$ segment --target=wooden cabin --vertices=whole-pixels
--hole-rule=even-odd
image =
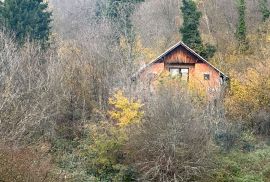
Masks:
[[[182,81],[187,83],[191,82],[196,85],[197,89],[201,89],[209,96],[213,97],[220,95],[221,90],[225,87],[229,79],[226,75],[186,45],[182,42],[179,42],[173,46],[166,51],[148,64],[142,67],[133,77],[133,81],[145,82],[147,81],[146,85],[150,85],[157,80],[162,73],[166,72],[173,78],[178,77]]]

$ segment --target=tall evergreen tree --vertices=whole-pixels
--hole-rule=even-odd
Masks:
[[[180,29],[181,35],[182,33],[182,38],[183,42],[189,46],[199,52],[203,45],[202,46],[202,41],[199,30],[200,19],[202,15],[197,9],[195,2],[191,0],[183,0],[183,5],[181,8],[182,13],[184,22],[183,23],[182,27]]]
[[[238,23],[236,33],[236,38],[238,39],[239,49],[242,52],[246,51],[248,48],[249,47],[248,42],[246,37],[247,31],[245,18],[246,4],[245,0],[238,0],[238,18]]]
[[[52,13],[47,11],[48,4],[42,0],[5,0],[2,5],[0,11],[0,16],[6,29],[7,29],[14,33],[19,44],[23,44],[28,37],[32,41],[39,41],[44,45],[48,41],[51,29],[50,22],[52,21],[51,17]]]
[[[264,23],[270,16],[270,9],[269,11],[267,0],[260,0],[260,11],[262,14],[262,19]]]
[[[181,10],[183,17],[184,21],[182,27],[180,28],[180,32],[182,35],[182,41],[202,56],[206,58],[212,57],[217,49],[213,46],[208,44],[204,45],[199,31],[200,19],[202,15],[197,9],[196,3],[192,0],[182,0],[183,4],[182,8],[181,6]]]
[[[3,2],[0,0],[0,24],[0,28],[3,28],[3,17],[1,15],[2,15],[3,7]]]

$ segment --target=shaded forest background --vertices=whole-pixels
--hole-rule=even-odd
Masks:
[[[74,1],[64,0],[51,0],[48,5],[48,11],[52,12],[51,32],[48,39],[43,39],[46,43],[32,40],[31,37],[19,40],[17,34],[6,27],[1,28],[0,36],[0,181],[178,181],[270,181],[270,175],[270,63],[270,25],[269,14],[270,2],[263,0],[238,0],[195,0],[198,9],[202,14],[199,28],[203,42],[216,46],[216,53],[208,60],[230,76],[230,87],[225,98],[219,100],[216,107],[209,107],[209,103],[197,93],[187,91],[181,84],[174,81],[162,81],[156,93],[151,93],[145,88],[143,94],[136,92],[130,78],[139,68],[183,38],[179,32],[184,20],[180,9],[183,1],[175,0],[122,1],[118,5],[109,0],[78,0]],[[236,35],[239,29],[239,9],[241,2],[245,2],[245,15],[247,50],[239,49],[239,40]]]

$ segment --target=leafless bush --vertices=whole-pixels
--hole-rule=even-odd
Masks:
[[[260,112],[253,115],[253,117],[254,123],[253,121],[254,125],[254,131],[256,134],[269,136],[270,134],[270,117],[269,112],[268,112],[264,110],[260,110],[262,111],[258,111]]]
[[[180,15],[180,5],[181,1],[175,0],[148,0],[140,6],[134,15],[133,20],[139,35],[142,39],[145,46],[157,49],[159,51],[163,51],[176,42],[179,38],[179,28],[182,22]]]
[[[133,73],[134,67],[131,59],[129,59],[129,52],[114,43],[114,37],[111,37],[111,29],[110,24],[104,20],[100,22],[92,28],[84,28],[74,37],[78,40],[60,40],[61,38],[55,36],[55,42],[46,50],[42,50],[39,45],[32,42],[27,43],[22,47],[18,47],[14,39],[4,32],[0,32],[0,143],[11,148],[6,150],[0,147],[0,155],[4,154],[0,160],[0,164],[5,166],[7,160],[14,156],[8,155],[9,151],[13,152],[14,147],[17,148],[15,152],[25,150],[31,150],[34,145],[39,142],[43,143],[48,140],[67,139],[71,141],[75,138],[80,138],[82,134],[82,129],[86,122],[93,121],[100,121],[100,114],[95,113],[105,113],[107,108],[108,95],[118,88],[129,89],[130,80],[129,78]],[[23,162],[10,160],[6,169],[9,170],[15,166],[19,166],[23,170],[18,170],[18,176],[23,175],[27,179],[34,181],[42,181],[35,174],[44,171],[31,171],[33,176],[29,174],[26,170],[28,166],[35,166],[35,160],[39,161],[42,159],[21,155]],[[4,171],[3,174],[10,175],[13,171]],[[47,172],[51,172],[50,166]]]
[[[55,52],[50,50],[46,51],[41,50],[38,45],[31,43],[26,44],[23,48],[19,48],[11,38],[6,36],[4,32],[0,32],[1,51],[0,55],[1,73],[0,77],[1,83],[0,88],[1,92],[0,107],[1,114],[0,118],[1,134],[1,142],[16,142],[20,141],[29,142],[34,142],[34,138],[30,138],[37,134],[39,136],[45,133],[53,131],[53,119],[59,112],[57,108],[60,103],[60,99],[56,96],[59,96],[61,91],[58,85],[60,83],[61,79],[55,75],[59,70],[55,69],[57,57]]]
[[[160,181],[181,181],[198,180],[201,176],[206,174],[210,164],[209,160],[210,144],[210,131],[207,127],[209,119],[190,99],[188,95],[185,91],[171,88],[164,88],[154,95],[146,105],[146,109],[144,121],[134,134],[132,131],[130,144],[133,161],[139,170],[143,174],[141,180]]]
[[[32,148],[17,149],[5,148],[4,149],[2,145],[0,148],[0,181],[20,182],[39,181],[47,182],[58,181],[57,177],[51,173],[51,169],[53,165],[51,162],[51,157],[49,156],[40,149],[36,148],[36,151]]]
[[[2,32],[0,32],[1,51],[0,56],[0,61],[1,73],[0,78],[1,82],[0,87],[1,92],[0,97],[0,108],[1,114],[0,118],[1,122],[0,124],[1,128],[1,139],[11,141],[35,133],[36,130],[29,129],[38,124],[40,126],[48,121],[47,119],[54,114],[54,110],[53,106],[55,102],[51,96],[52,92],[47,91],[48,83],[47,64],[45,60],[50,59],[50,52],[46,55],[42,53],[41,49],[37,46],[33,44],[28,44],[23,48],[21,49],[16,46],[13,41]]]
[[[62,128],[61,124],[70,129],[65,135],[72,138],[79,134],[76,131],[76,126],[80,126],[84,121],[93,119],[92,114],[93,107],[97,110],[102,110],[106,109],[108,96],[114,89],[119,87],[129,89],[128,85],[130,81],[129,76],[134,68],[130,62],[126,61],[125,56],[119,53],[121,49],[114,45],[109,46],[105,41],[107,32],[111,29],[105,24],[96,27],[104,30],[91,42],[88,37],[93,38],[97,35],[93,31],[83,32],[80,44],[76,41],[67,41],[63,42],[59,41],[51,48],[45,51],[39,48],[40,46],[30,42],[20,49],[11,38],[6,36],[4,32],[0,32],[0,67],[1,71],[0,76],[0,110],[1,114],[0,118],[1,134],[2,141],[29,141],[34,141],[33,136],[42,136],[46,134],[55,134],[55,128]]]

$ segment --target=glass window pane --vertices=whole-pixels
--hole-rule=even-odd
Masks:
[[[184,81],[188,81],[189,75],[189,69],[181,69],[181,80]]]
[[[210,74],[204,74],[204,80],[210,80]]]
[[[184,74],[188,74],[189,70],[190,69],[181,69],[181,73]]]
[[[170,72],[171,76],[176,76],[180,75],[180,71],[179,68],[170,68]]]

